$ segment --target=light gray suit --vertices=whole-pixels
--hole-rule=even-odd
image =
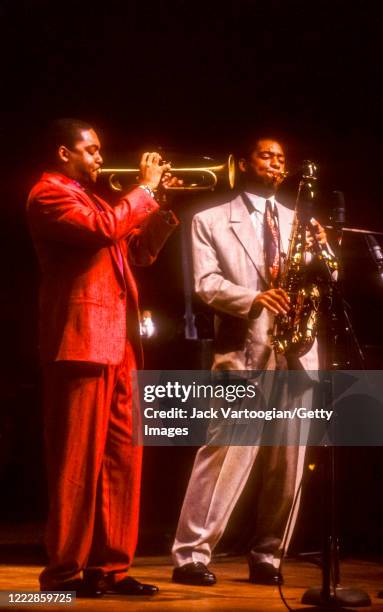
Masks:
[[[257,236],[244,195],[239,195],[232,200],[194,216],[192,229],[195,288],[198,295],[215,309],[215,349],[213,370],[275,370],[276,359],[270,343],[270,331],[273,325],[273,315],[264,308],[258,317],[250,319],[249,314],[254,299],[258,293],[267,289],[263,243]],[[244,487],[260,446],[215,446],[205,445],[198,450],[183,505],[172,551],[175,564],[180,566],[190,562],[202,562],[207,565],[210,561],[212,551],[222,534],[232,511]],[[254,550],[277,556],[287,519],[291,510],[291,503],[303,470],[304,446],[299,446],[299,431],[293,446],[262,447],[261,452],[265,455],[262,493],[259,497]],[[286,253],[294,212],[278,203],[281,249]],[[317,343],[302,359],[289,367],[316,370],[318,366]]]

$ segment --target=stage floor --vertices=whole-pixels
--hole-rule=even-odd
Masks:
[[[236,612],[249,609],[255,612],[281,612],[287,609],[280,599],[278,588],[252,585],[247,580],[247,566],[244,558],[220,558],[211,564],[211,569],[217,574],[218,583],[211,587],[193,587],[171,583],[172,567],[170,557],[137,557],[130,574],[140,580],[157,584],[160,588],[160,592],[157,596],[150,598],[127,597],[108,595],[99,600],[77,600],[74,606],[62,605],[24,605],[10,608],[0,607],[1,610],[9,609],[31,611],[39,609],[50,610],[79,610],[96,612],[133,611],[151,612],[228,611]],[[376,599],[377,591],[383,589],[383,566],[374,562],[349,559],[341,563],[342,586],[357,587],[366,590],[372,599],[372,608],[357,608],[362,612],[370,610],[374,612],[383,611],[383,600]],[[291,608],[300,610],[309,609],[300,603],[303,592],[309,587],[320,585],[320,572],[318,568],[306,562],[287,560],[284,565],[285,584],[282,590]],[[0,591],[37,591],[38,577],[41,567],[28,565],[0,565]]]

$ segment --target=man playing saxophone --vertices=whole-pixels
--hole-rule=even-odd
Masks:
[[[276,353],[270,338],[275,316],[288,314],[291,300],[285,290],[278,287],[282,255],[287,252],[294,212],[276,200],[276,193],[285,176],[285,153],[282,144],[269,136],[252,142],[238,162],[243,178],[243,189],[236,197],[220,205],[201,212],[194,217],[192,231],[195,287],[198,295],[215,310],[215,350],[212,370],[256,370],[297,369],[318,370],[317,341],[301,359]],[[173,580],[182,584],[211,585],[217,580],[208,567],[213,549],[222,535],[232,511],[244,487],[256,458],[262,456],[262,486],[257,501],[257,525],[248,558],[250,583],[274,585],[282,581],[278,571],[278,555],[297,485],[303,470],[304,448],[296,444],[283,446],[216,446],[208,444],[198,450],[182,508],[172,552],[175,564]],[[318,222],[313,221],[308,247],[315,241],[326,244],[326,234]]]

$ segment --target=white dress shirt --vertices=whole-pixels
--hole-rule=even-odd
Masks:
[[[278,217],[280,219],[282,209],[290,210],[275,200],[274,194],[267,198],[252,193],[246,192],[246,195],[254,210],[250,213],[250,217],[256,232],[256,236],[263,246],[264,234],[264,217],[266,205],[266,201],[270,202],[273,208],[277,209]],[[288,244],[289,235],[284,235],[283,226],[279,227],[280,233],[280,249],[281,253],[286,253],[286,249]]]

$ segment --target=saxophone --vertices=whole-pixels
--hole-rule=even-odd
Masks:
[[[279,283],[279,287],[285,290],[289,297],[291,306],[288,314],[276,316],[271,340],[273,345],[278,353],[300,357],[307,353],[312,347],[318,332],[319,315],[322,292],[320,280],[305,263],[306,245],[306,232],[311,216],[311,211],[315,193],[314,185],[317,179],[317,166],[312,161],[304,161],[302,176],[299,184],[288,250]],[[337,268],[337,260],[324,248],[316,242],[313,250],[317,258],[323,265],[328,280],[332,281],[332,274]]]

